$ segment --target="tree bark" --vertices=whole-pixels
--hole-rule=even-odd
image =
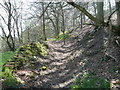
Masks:
[[[30,28],[28,26],[28,31],[27,35],[28,33],[28,39],[27,37],[29,43],[30,41]]]
[[[110,0],[108,0],[109,5],[110,15],[112,12],[111,4]]]
[[[73,2],[66,2],[69,4],[78,9],[91,19],[93,21],[96,23],[98,23],[97,17],[96,19],[94,16],[92,16],[89,12],[88,13],[86,9],[78,5]]]
[[[82,30],[83,26],[83,24],[82,26],[83,22],[82,17],[83,16],[81,11],[81,20],[80,18],[81,25],[80,26]]]
[[[15,50],[15,43],[14,43],[14,40],[11,34],[12,30],[11,30],[11,20],[12,20],[12,6],[11,6],[11,2],[9,0],[8,5],[6,1],[7,7],[8,8],[8,30],[9,30],[9,34],[7,38],[7,43],[11,51],[14,51]],[[11,39],[9,40],[9,39]],[[11,40],[11,41],[10,41]]]
[[[96,6],[95,2],[93,2],[94,12],[95,12],[95,16],[97,16],[96,8],[95,4]]]
[[[56,20],[56,32],[55,30],[56,34],[56,37],[59,38],[59,32],[60,34],[59,25],[59,15],[58,12],[55,20]]]
[[[64,46],[65,44],[65,17],[63,7],[60,3],[62,13],[61,17],[62,15],[62,29],[63,35],[64,39],[63,37],[64,41]]]
[[[105,26],[108,27],[109,26],[107,22],[103,22],[101,21],[99,22],[99,20],[93,16],[88,12],[85,10],[86,9],[78,5],[73,2],[66,2],[69,4],[78,9],[82,12],[90,19],[93,21],[94,21],[94,23],[100,23]],[[112,27],[113,31],[117,33],[120,32],[120,27],[115,25],[112,25]]]
[[[119,8],[117,11],[117,25],[120,26],[120,5],[120,1],[118,2],[116,2],[116,8]]]
[[[97,22],[98,25],[103,24],[105,24],[100,22],[104,22],[104,15],[103,6],[103,2],[96,2],[97,8],[97,16],[98,24]]]
[[[42,8],[44,13],[43,14],[43,30],[44,40],[46,41],[47,40],[45,28],[45,16],[44,18],[45,14],[44,7],[44,2],[42,2]]]

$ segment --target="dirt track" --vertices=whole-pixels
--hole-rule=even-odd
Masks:
[[[43,58],[38,58],[36,64],[33,68],[35,68],[31,71],[36,71],[37,73],[34,79],[28,80],[26,82],[26,86],[29,87],[35,87],[40,88],[38,87],[51,88],[66,88],[70,86],[77,77],[82,78],[82,75],[86,72],[87,72],[92,76],[93,72],[96,76],[106,78],[109,80],[116,79],[120,79],[120,75],[118,74],[109,72],[109,70],[115,67],[115,66],[119,66],[119,60],[115,61],[112,57],[109,61],[102,61],[102,57],[105,55],[104,51],[102,38],[98,38],[101,34],[99,32],[95,35],[93,36],[97,38],[83,38],[86,36],[84,35],[89,36],[85,33],[87,32],[88,32],[86,28],[86,32],[85,31],[80,32],[81,35],[79,37],[68,37],[70,38],[66,39],[66,43],[64,46],[62,41],[49,41],[48,44],[50,48],[49,49],[49,55]],[[42,65],[46,66],[48,68],[44,71],[40,69]],[[96,53],[90,54],[90,52],[98,52]],[[75,34],[73,34],[73,36],[77,35]]]

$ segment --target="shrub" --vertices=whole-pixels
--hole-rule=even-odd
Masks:
[[[96,77],[89,77],[89,75],[87,74],[85,75],[84,75],[83,79],[77,78],[74,83],[74,84],[70,86],[72,89],[76,88],[74,89],[79,88],[110,88],[110,82],[105,79]]]
[[[18,62],[19,62],[18,69],[20,65],[20,67],[24,66],[27,67],[25,66],[31,67],[31,64],[25,64],[27,63],[31,62],[29,61],[32,60],[33,56],[46,56],[48,53],[46,46],[45,46],[39,42],[32,42],[27,44],[26,44],[22,46],[18,49],[17,49],[16,53],[13,58],[13,61]]]
[[[18,87],[18,83],[17,80],[13,74],[12,74],[10,69],[6,67],[5,69],[4,67],[4,72],[3,70],[0,76],[2,75],[2,78],[5,80],[2,82],[3,86],[3,87],[14,88]]]
[[[65,37],[63,33],[61,33],[59,34],[59,38],[55,38],[51,40],[53,41],[57,41],[62,40],[65,38],[69,37],[69,35],[67,33],[66,35],[67,31],[65,31],[65,35]]]

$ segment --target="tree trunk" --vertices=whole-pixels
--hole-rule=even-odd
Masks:
[[[94,12],[95,12],[95,16],[97,16],[96,8],[95,4],[96,6],[95,2],[93,2]]]
[[[48,11],[45,13],[47,13],[47,17],[51,22],[53,26],[53,28],[56,32],[56,27],[54,22],[52,18],[49,16]]]
[[[78,5],[73,2],[66,2],[69,4],[78,9],[82,12],[90,19],[93,21],[94,21],[95,24],[98,23],[96,24],[100,23],[105,26],[108,27],[109,26],[107,22],[103,22],[99,21],[96,17],[92,16],[90,13],[85,10],[86,9]],[[118,33],[120,33],[120,27],[115,25],[112,25],[113,31],[113,32]],[[120,14],[119,13],[119,15],[120,15]],[[120,20],[119,19],[119,21],[120,21]]]
[[[103,2],[96,2],[97,5],[97,19],[98,19],[98,23],[97,23],[98,25],[102,24],[101,22],[104,22],[104,11],[103,11]],[[104,23],[103,24],[104,24]]]
[[[120,26],[120,1],[118,2],[116,2],[116,8],[119,8],[117,12],[117,25]]]
[[[30,41],[30,28],[31,26],[26,29],[28,29],[27,36],[28,36],[27,39],[29,43]]]
[[[13,29],[13,35],[14,39],[13,37],[14,41],[15,46],[14,46],[16,49],[16,38],[15,33],[15,29]]]
[[[109,5],[110,15],[112,12],[111,4],[110,0],[108,0]]]
[[[12,9],[12,7],[10,2],[8,2],[9,7],[8,12],[9,16],[8,14],[8,26],[9,34],[7,38],[7,42],[9,47],[11,51],[14,51],[15,49],[15,45],[14,40],[11,34],[12,30],[11,29],[11,25],[12,13],[11,7]],[[11,41],[10,42],[10,40],[11,40]]]
[[[92,16],[89,12],[88,13],[86,9],[78,5],[73,2],[66,2],[69,4],[78,9],[82,12],[89,18],[96,23],[98,23],[97,17],[96,19],[94,16]]]
[[[59,38],[60,29],[59,28],[59,16],[58,12],[55,18],[56,22],[56,23],[55,36],[57,38]]]
[[[18,24],[18,20],[16,20],[15,24],[16,22],[16,27],[18,38],[20,44],[21,44],[21,40],[20,35]]]
[[[45,19],[44,15],[45,17],[44,6],[44,2],[42,2],[43,15],[43,32],[45,42],[47,39],[45,29]]]
[[[82,17],[83,16],[82,13],[81,11],[81,20],[80,18],[81,26],[80,26],[82,30],[83,26],[83,24],[82,26],[83,22]]]
[[[60,5],[61,6],[62,14],[62,30],[63,34],[64,44],[65,46],[65,19],[63,7],[64,6]]]
[[[73,29],[75,26],[75,18],[74,20],[75,16],[73,13],[72,23]]]

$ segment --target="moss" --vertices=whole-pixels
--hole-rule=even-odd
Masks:
[[[19,51],[24,53],[22,54],[32,55],[33,56],[40,55],[44,55],[42,56],[47,55],[47,51],[45,46],[39,42],[32,42],[32,43],[19,47],[22,49],[19,49],[23,51]]]
[[[47,55],[48,52],[46,46],[45,46],[39,42],[33,42],[23,45],[18,49],[17,49],[16,53],[12,59],[13,62],[14,60],[15,63],[14,64],[15,67],[13,68],[17,68],[16,67],[18,68],[23,66],[27,66],[26,65],[28,62],[30,64],[30,60],[32,60],[32,57],[35,56],[43,56]],[[31,67],[31,66],[32,65],[27,65],[28,68]],[[17,61],[18,62],[20,63],[18,63],[16,64]]]
[[[26,50],[26,54],[32,55],[32,52],[30,50]]]
[[[59,37],[56,37],[56,38],[51,39],[52,41],[59,41],[65,39],[65,38],[69,37],[69,34],[67,34],[68,33],[68,31],[65,31],[63,35],[63,32],[62,32],[59,34]],[[64,35],[64,34],[66,34]]]

